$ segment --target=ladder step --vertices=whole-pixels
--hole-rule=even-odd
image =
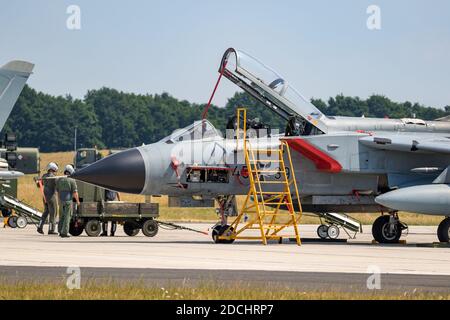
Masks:
[[[280,228],[281,227],[285,226],[285,224],[279,224],[281,225],[264,226],[262,228],[264,230],[275,230]],[[249,227],[245,229],[247,230],[260,230],[261,228],[262,227],[256,226],[254,227]]]
[[[263,215],[272,215],[277,214],[277,212],[273,210],[260,210],[260,213]]]
[[[290,203],[282,202],[283,203],[273,202],[264,202],[265,205],[277,205],[284,206],[291,205]]]
[[[267,213],[264,215],[268,216],[279,216],[288,217],[293,215],[288,211],[284,212],[280,211],[281,212],[273,213]],[[263,215],[265,214],[261,214]]]
[[[284,161],[280,160],[273,160],[265,159],[261,159],[259,160],[250,160],[250,162],[255,163],[272,163],[270,162],[280,163]]]
[[[258,170],[249,170],[253,172],[252,173],[258,174],[265,173],[283,173],[286,171],[282,170],[262,170],[256,169]]]
[[[260,212],[261,216],[265,215],[270,216],[268,215],[274,216],[272,215],[288,216],[292,215],[290,211],[274,211],[272,210],[268,211],[260,210]],[[253,211],[245,211],[245,213],[250,214],[256,214],[259,212]]]
[[[261,208],[259,211],[260,214],[272,214],[276,212],[275,210],[265,210]],[[258,213],[255,209],[253,212],[253,210],[251,211],[245,211],[245,213],[249,213],[253,214]]]
[[[285,181],[256,181],[257,183],[266,184],[281,184],[286,185],[287,182]]]
[[[259,192],[259,194],[265,194],[270,195],[268,194],[279,195],[288,195],[288,192],[284,191],[282,192]]]
[[[281,225],[264,226],[263,227],[264,230],[275,230],[280,228],[281,227],[285,227],[288,225],[284,224],[279,224]],[[290,226],[289,224],[288,226]]]
[[[279,149],[264,149],[254,148],[256,149],[252,148],[248,148],[246,149],[250,152],[276,152],[280,153],[283,152]]]

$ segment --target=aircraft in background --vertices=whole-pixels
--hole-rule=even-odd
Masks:
[[[0,68],[0,131],[2,130],[17,100],[34,68],[34,64],[23,61],[11,61]],[[5,180],[16,179],[24,175],[23,173],[17,171],[9,170],[9,164],[18,160],[14,158],[16,155],[14,148],[16,148],[16,144],[15,135],[7,135],[5,141],[6,155],[6,159],[0,158],[0,180]]]
[[[303,211],[319,214],[341,212],[382,212],[372,226],[373,237],[380,243],[397,243],[407,226],[400,220],[398,209],[426,214],[447,216],[438,228],[438,239],[448,243],[450,234],[450,177],[448,167],[450,163],[450,123],[445,121],[425,121],[418,119],[384,119],[326,116],[292,87],[274,71],[244,52],[230,48],[224,54],[219,69],[220,73],[286,121],[286,132],[282,134],[265,133],[248,138],[250,144],[257,145],[262,149],[268,149],[278,146],[281,138],[290,145]],[[176,132],[158,142],[131,149],[112,155],[76,172],[73,178],[116,191],[147,195],[169,195],[181,204],[188,205],[216,199],[224,212],[231,216],[235,213],[235,195],[247,195],[249,185],[243,158],[242,137],[229,136],[225,137],[205,119]],[[276,181],[282,175],[275,174],[263,177],[267,181]],[[275,163],[265,162],[266,169],[280,170]],[[253,129],[263,128],[263,124],[252,125]],[[293,168],[286,167],[287,173]]]

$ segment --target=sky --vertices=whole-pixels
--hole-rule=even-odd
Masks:
[[[0,65],[14,59],[29,60],[37,65],[28,83],[33,88],[54,95],[71,95],[80,99],[90,90],[105,86],[128,92],[153,94],[167,92],[177,98],[199,103],[207,102],[218,76],[219,63],[225,50],[230,46],[246,51],[274,69],[304,96],[325,99],[340,94],[365,98],[373,94],[382,94],[396,101],[410,101],[436,107],[450,106],[450,1],[444,0],[425,1],[421,0],[327,0],[306,1],[292,0],[230,0],[226,1],[208,0],[14,0],[0,0]],[[225,79],[219,88],[214,103],[222,107],[238,88]],[[81,11],[79,31],[67,29],[67,7],[76,4]],[[370,5],[377,5],[380,10],[380,30],[369,30],[366,21],[372,17],[366,12]]]

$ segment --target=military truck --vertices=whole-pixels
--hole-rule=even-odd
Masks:
[[[10,168],[25,174],[39,174],[40,170],[40,166],[39,149],[35,148],[18,148],[12,153],[3,148],[0,148],[0,158],[4,159],[7,161]],[[18,179],[11,179],[7,185],[9,187],[5,187],[2,183],[0,187],[1,192],[16,198],[18,194]]]
[[[0,184],[0,211],[5,219],[4,223],[10,227],[14,228],[18,227],[23,229],[29,223],[37,223],[43,213],[17,199],[18,195],[18,179],[10,179],[8,180],[2,180]],[[40,158],[39,149],[35,148],[18,148],[15,134],[7,133],[1,143],[0,152],[1,166],[4,166],[4,170],[10,169],[27,174],[39,174],[40,170]]]
[[[156,236],[159,228],[158,223],[155,219],[159,217],[159,208],[158,204],[150,203],[132,203],[117,201],[108,202],[105,197],[106,189],[82,182],[77,180],[78,191],[80,199],[80,205],[75,211],[71,221],[69,233],[73,236],[78,236],[85,232],[88,236],[93,237],[99,236],[101,232],[103,222],[115,222],[123,225],[124,232],[129,236],[136,236],[141,230],[145,236],[152,237]],[[95,148],[83,148],[77,150],[74,159],[74,163],[76,171],[103,158],[102,154]],[[110,154],[121,151],[110,151]]]

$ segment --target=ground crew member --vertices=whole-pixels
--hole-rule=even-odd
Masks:
[[[47,167],[47,173],[42,176],[42,180],[38,182],[38,187],[41,187],[43,184],[43,191],[44,211],[37,229],[37,233],[44,234],[43,228],[48,216],[49,222],[49,227],[48,234],[53,235],[57,234],[55,231],[55,227],[57,211],[57,200],[55,192],[56,183],[56,179],[54,179],[58,170],[57,164],[53,162],[50,162]]]
[[[58,226],[58,230],[60,237],[65,238],[69,238],[69,228],[73,210],[73,200],[74,198],[78,206],[80,203],[78,195],[77,186],[75,180],[69,177],[75,171],[72,165],[67,165],[64,170],[65,177],[60,178],[57,180],[56,187],[59,196],[60,206],[60,218]]]
[[[110,190],[106,189],[105,192],[105,200],[106,202],[113,201],[121,201],[120,198],[120,194],[117,192]],[[111,222],[111,227],[110,236],[114,236],[117,228],[117,224],[115,220]],[[102,223],[102,227],[103,231],[101,235],[99,236],[107,236],[108,222],[106,221]]]

